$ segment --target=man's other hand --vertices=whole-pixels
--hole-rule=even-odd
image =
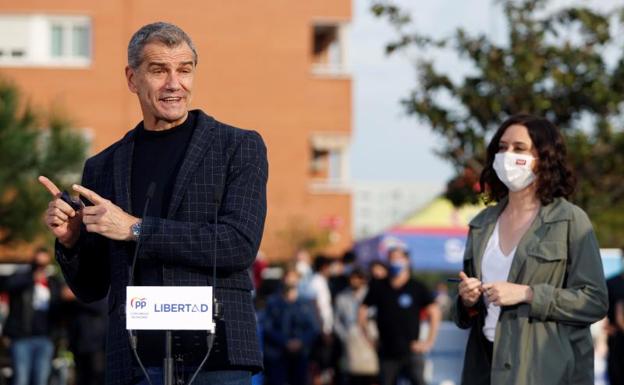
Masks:
[[[111,202],[111,201],[100,196],[95,192],[79,185],[73,185],[72,188],[82,196],[90,201],[94,205],[85,207],[82,211],[82,220],[85,225],[88,232],[97,233],[107,238],[114,240],[133,240],[134,238],[132,233],[131,226],[140,220],[125,212],[119,207]]]
[[[60,198],[62,193],[59,189],[51,180],[44,176],[39,176],[38,181],[49,191],[53,198],[49,203],[48,207],[45,213],[45,221],[46,225],[63,246],[68,248],[72,248],[78,240],[80,233],[80,228],[82,221],[82,210],[76,211],[68,204]]]

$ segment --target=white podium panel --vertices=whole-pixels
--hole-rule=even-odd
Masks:
[[[214,324],[212,319],[213,295],[212,287],[206,286],[128,286],[126,293],[126,328],[132,330],[206,330],[214,333]]]

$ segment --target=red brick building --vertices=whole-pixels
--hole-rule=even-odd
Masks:
[[[268,189],[269,211],[262,249],[272,259],[287,258],[301,239],[322,232],[330,232],[327,252],[338,255],[351,244],[350,195],[348,185],[348,154],[351,126],[351,80],[345,66],[347,50],[346,31],[351,15],[351,0],[288,1],[284,0],[246,1],[197,0],[174,3],[160,0],[110,0],[106,1],[62,0],[10,0],[0,3],[0,75],[16,83],[31,103],[38,107],[59,109],[72,118],[76,127],[84,131],[92,141],[91,153],[99,151],[118,139],[141,120],[139,105],[135,95],[128,91],[124,75],[127,43],[133,32],[143,25],[155,21],[167,21],[179,25],[192,37],[198,49],[199,63],[196,78],[193,105],[220,120],[240,127],[258,130],[263,135],[269,150],[270,176]]]

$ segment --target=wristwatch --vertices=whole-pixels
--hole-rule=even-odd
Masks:
[[[137,241],[140,235],[141,230],[141,226],[142,222],[140,219],[139,221],[131,225],[131,230],[134,241]]]

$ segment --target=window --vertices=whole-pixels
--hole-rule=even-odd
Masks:
[[[0,14],[0,66],[47,66],[84,67],[89,65],[92,51],[91,42],[91,23],[90,18],[83,16],[43,15],[39,14],[23,15]]]
[[[72,31],[72,36],[73,44],[72,55],[78,57],[89,57],[89,30],[87,26],[81,25],[74,25]]]
[[[346,24],[334,23],[318,23],[313,26],[312,61],[313,65],[312,69],[314,74],[321,75],[343,75],[347,73],[346,68]]]
[[[314,185],[332,189],[345,189],[348,181],[348,151],[350,140],[349,134],[341,134],[323,133],[321,134],[314,134],[311,139],[311,148],[310,175]]]
[[[64,49],[63,48],[63,29],[61,25],[53,25],[51,29],[51,39],[52,37],[51,46],[51,56],[57,58],[63,56]]]
[[[50,21],[50,55],[53,61],[60,63],[64,62],[68,63],[75,62],[79,62],[83,60],[88,60],[90,56],[90,24],[88,19],[77,17],[53,17]]]

